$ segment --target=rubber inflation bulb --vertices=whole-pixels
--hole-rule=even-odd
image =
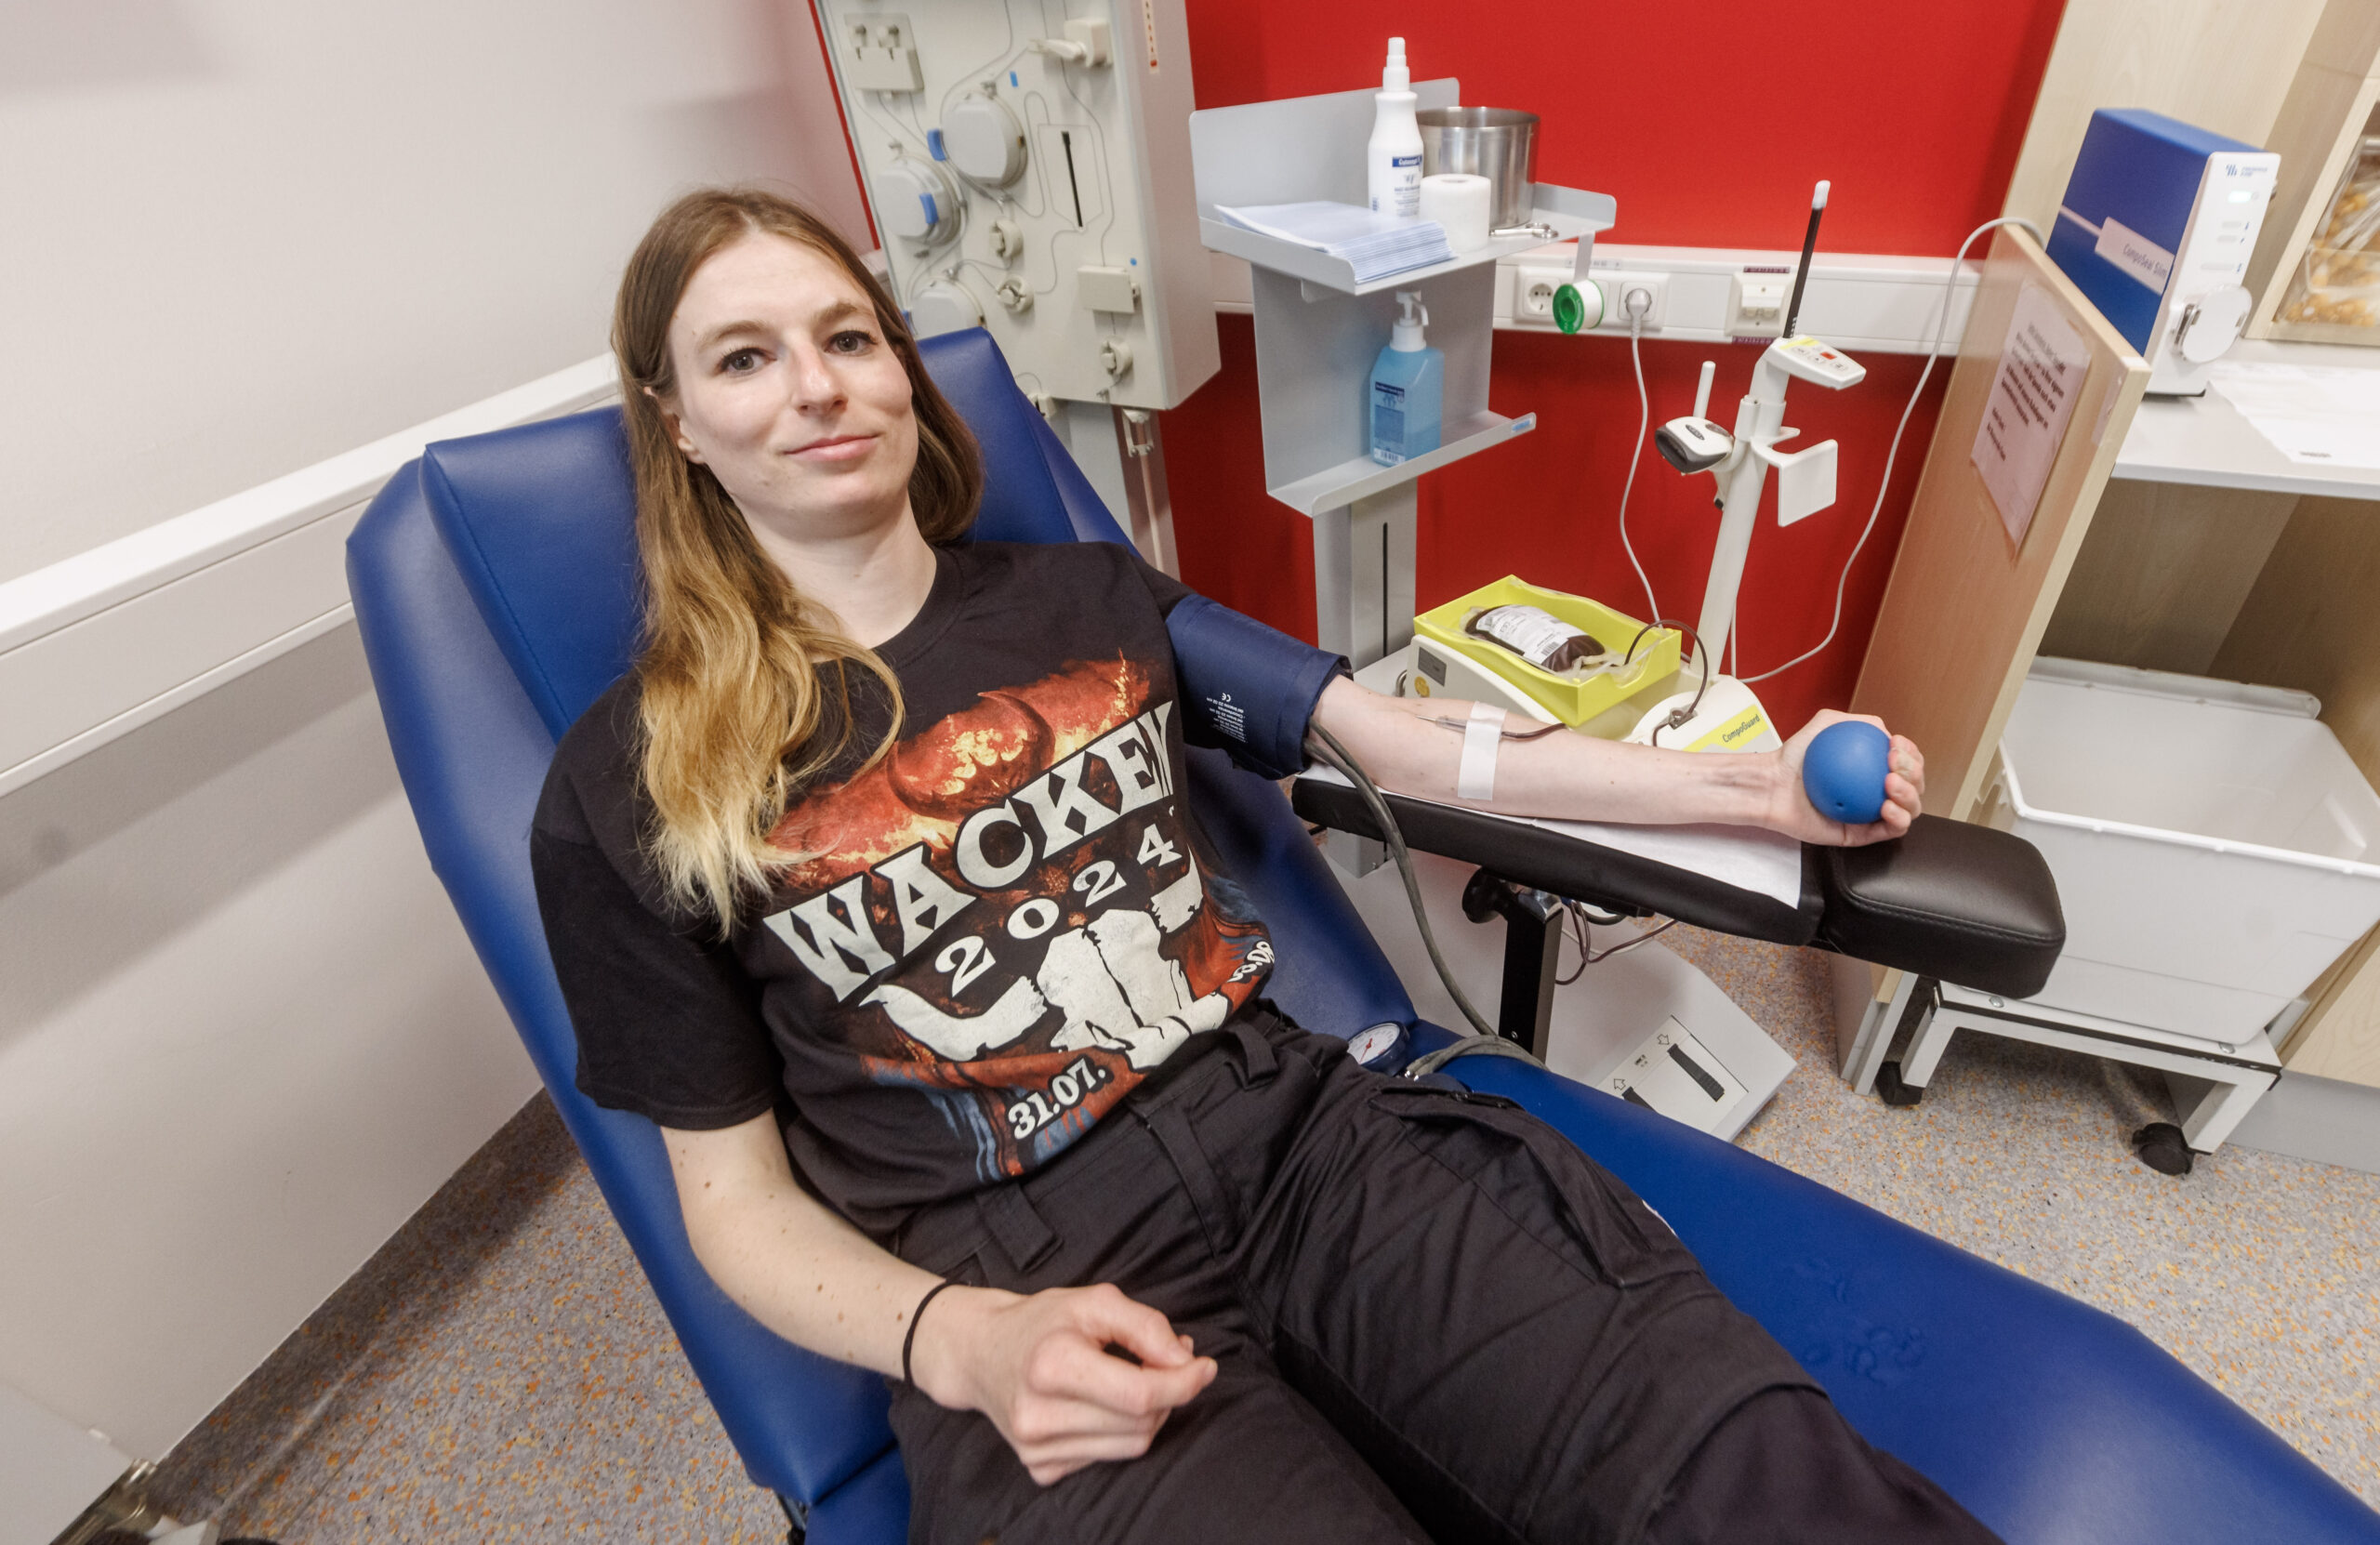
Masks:
[[[1884,785],[1890,767],[1890,738],[1884,730],[1864,721],[1844,721],[1830,726],[1814,737],[1805,751],[1802,766],[1804,787],[1813,806],[1825,816],[1852,825],[1866,825],[1878,820],[1885,799]]]

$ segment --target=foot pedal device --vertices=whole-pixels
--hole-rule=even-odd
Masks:
[[[1606,1077],[1602,1087],[1608,1092],[1706,1132],[1715,1132],[1749,1091],[1701,1042],[1672,1016]]]

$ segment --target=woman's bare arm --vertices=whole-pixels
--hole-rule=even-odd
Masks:
[[[1382,787],[1507,814],[1634,824],[1707,823],[1762,826],[1823,845],[1857,845],[1900,837],[1921,808],[1924,762],[1913,743],[1895,735],[1881,820],[1858,828],[1824,818],[1807,800],[1799,777],[1803,749],[1818,731],[1852,716],[1821,712],[1778,752],[1748,754],[1693,753],[1630,745],[1561,732],[1531,740],[1504,740],[1499,748],[1492,801],[1464,800],[1456,792],[1469,701],[1386,697],[1342,678],[1329,683],[1317,705],[1314,720],[1339,739]],[[1536,727],[1515,714],[1506,723],[1510,731]]]
[[[1169,1412],[1204,1389],[1216,1371],[1159,1314],[1108,1286],[1020,1294],[959,1286],[939,1293],[917,1327],[911,1367],[920,1390],[946,1407],[981,1410],[994,1420],[1038,1483],[1047,1485],[1084,1464],[1142,1454]],[[913,1310],[938,1279],[882,1249],[797,1183],[772,1114],[712,1132],[663,1129],[691,1245],[721,1288],[769,1328],[811,1351],[896,1376]],[[1129,1351],[1140,1365],[1109,1354],[1110,1345]]]

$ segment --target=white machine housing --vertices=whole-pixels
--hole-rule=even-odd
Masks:
[[[1152,410],[1174,407],[1219,369],[1219,349],[1194,192],[1187,119],[1195,104],[1183,0],[1115,6],[1090,0],[814,0],[894,293],[921,337],[980,324],[992,333],[1024,390],[1050,411],[1061,400]]]
[[[1774,1095],[1795,1067],[1795,1060],[1699,969],[1657,940],[1648,940],[1587,967],[1578,984],[1554,994],[1545,1060],[1553,1070],[1617,1099],[1628,1099],[1726,1141],[1732,1141]],[[1440,855],[1417,852],[1410,855],[1434,932],[1468,997],[1491,1019],[1499,1011],[1504,925],[1472,925],[1461,910],[1461,894],[1474,866]],[[1464,1021],[1430,966],[1397,869],[1384,864],[1358,879],[1335,866],[1332,872],[1386,955],[1421,1018],[1460,1028]],[[1598,953],[1627,943],[1647,926],[1633,920],[1590,931]],[[1565,961],[1577,958],[1566,944]]]
[[[2151,368],[2149,393],[2191,396],[2205,390],[2207,366],[2227,352],[2241,335],[2254,302],[2243,280],[2278,179],[2279,154],[2262,152],[2210,156],[2146,354]]]

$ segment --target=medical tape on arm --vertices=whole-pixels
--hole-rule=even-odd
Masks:
[[[1460,799],[1485,802],[1493,800],[1497,759],[1501,746],[1506,710],[1500,706],[1474,702],[1464,731],[1456,789]]]

